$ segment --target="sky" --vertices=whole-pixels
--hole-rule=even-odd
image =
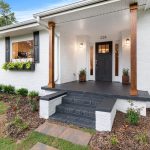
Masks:
[[[69,4],[80,0],[6,0],[4,1],[8,3],[9,4],[10,4],[11,9],[14,13],[15,11],[15,15],[17,19],[17,21],[22,22],[20,21],[28,20],[33,18],[33,14],[39,12],[47,10],[51,8],[53,8],[64,5]]]

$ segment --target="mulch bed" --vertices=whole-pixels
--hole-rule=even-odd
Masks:
[[[38,110],[34,112],[32,111],[31,106],[29,102],[30,97],[25,97],[16,95],[2,94],[0,94],[0,101],[3,101],[8,103],[9,104],[9,108],[6,115],[7,121],[7,135],[8,135],[13,138],[17,139],[21,139],[27,136],[29,132],[35,129],[40,125],[44,123],[46,121],[43,119],[39,118],[39,114]],[[12,124],[12,123],[16,117],[17,116],[22,119],[22,121],[28,125],[27,129],[21,130]],[[38,109],[39,107],[39,97],[35,97],[34,100],[36,102]]]
[[[129,125],[126,121],[125,114],[118,111],[114,122],[113,128],[111,132],[97,132],[92,138],[90,144],[92,150],[150,150],[150,109],[147,109],[147,117],[141,117],[140,119],[140,123],[136,126]],[[147,144],[139,143],[135,137],[140,133],[145,133],[147,134],[149,139]],[[119,142],[116,146],[112,146],[110,140],[110,139],[114,134],[117,138]]]

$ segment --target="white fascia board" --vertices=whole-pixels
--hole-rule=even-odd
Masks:
[[[17,23],[10,25],[5,26],[0,28],[0,31],[11,29],[23,26],[37,23],[38,22],[34,19],[30,20],[29,20]]]
[[[39,26],[39,24],[37,23],[33,23],[35,24],[26,25],[18,27],[14,27],[9,29],[1,30],[0,32],[0,36],[2,34],[6,34],[10,32],[13,32],[25,29],[27,29]]]
[[[70,13],[79,11],[91,8],[98,6],[100,6],[108,4],[118,2],[122,0],[110,0],[106,1],[102,0],[104,1],[96,0],[92,0],[92,2],[91,4],[91,0],[90,0],[90,4],[89,1],[89,0],[87,2],[83,1],[85,2],[83,3],[84,2],[80,3],[69,5],[62,7],[50,10],[51,11],[47,11],[40,13],[34,15],[35,19],[37,16],[41,18],[41,19],[45,19],[54,17]]]

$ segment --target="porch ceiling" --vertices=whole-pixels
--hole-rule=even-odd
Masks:
[[[92,38],[92,36],[98,36],[100,39],[100,36],[106,35],[107,36],[115,36],[112,38],[114,38],[118,39],[122,31],[129,30],[130,28],[130,19],[129,10],[124,10],[122,11],[116,12],[105,15],[93,17],[75,21],[65,23],[57,25],[56,30],[57,32],[63,35],[65,34],[70,36],[71,35],[76,35],[74,36],[83,35],[87,35]]]

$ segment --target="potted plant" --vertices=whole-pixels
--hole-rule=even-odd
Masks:
[[[124,67],[123,71],[122,80],[122,84],[129,84],[129,69],[125,69]]]
[[[79,76],[79,82],[86,82],[86,69],[82,69],[81,71],[80,69]]]

